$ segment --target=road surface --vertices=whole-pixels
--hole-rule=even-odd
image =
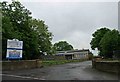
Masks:
[[[3,71],[3,73],[1,74],[0,75],[2,75],[2,78],[4,80],[118,80],[118,75],[116,74],[112,74],[104,72],[99,71],[92,68],[92,62],[90,61],[83,61],[85,62],[73,63],[69,63],[62,65],[57,65],[48,67],[33,69],[21,70],[17,71],[19,70],[13,71]]]

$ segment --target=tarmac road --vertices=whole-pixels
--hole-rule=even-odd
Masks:
[[[2,80],[118,80],[118,75],[114,74],[106,73],[107,72],[102,72],[92,68],[92,62],[90,61],[83,61],[85,62],[74,63],[70,63],[61,65],[57,65],[48,67],[33,69],[21,70],[17,71],[19,70],[15,71],[3,71],[1,75],[0,73],[1,76],[2,74]]]

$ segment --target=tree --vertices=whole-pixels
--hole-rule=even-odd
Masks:
[[[99,44],[101,40],[106,33],[110,31],[109,29],[104,27],[104,28],[99,29],[92,34],[93,37],[90,43],[92,49],[95,50],[96,47],[99,51],[100,49],[100,44]]]
[[[46,54],[52,54],[51,50],[52,48],[52,42],[51,44],[52,36],[53,36],[51,32],[48,31],[48,26],[44,24],[44,21],[38,19],[37,21],[37,19],[33,19],[31,22],[32,29],[37,33],[37,35],[39,42],[38,41],[39,47],[39,51],[46,52],[48,53]]]
[[[57,51],[64,51],[69,50],[73,50],[73,46],[68,43],[65,41],[59,41],[59,42],[54,44],[54,49]]]
[[[103,28],[99,29],[92,34],[93,37],[90,44],[91,44],[91,48],[93,49],[97,48],[100,52],[99,53],[100,56],[104,56],[106,58],[112,58],[114,54],[115,51],[119,51],[120,49],[120,36],[119,31],[118,31],[114,29],[115,30],[110,30],[107,28]]]
[[[35,19],[34,20],[31,16],[31,12],[23,6],[20,2],[16,1],[12,1],[12,3],[4,2],[0,3],[2,11],[2,50],[3,58],[5,58],[6,53],[6,49],[7,43],[6,45],[7,39],[18,39],[23,41],[23,59],[33,59],[38,58],[39,54],[40,56],[40,51],[46,52],[50,53],[51,43],[52,37],[52,33],[48,31],[48,29],[47,25],[44,24],[44,21]]]
[[[114,54],[112,53],[115,51],[120,50],[120,36],[119,31],[115,30],[114,30],[107,32],[101,40],[100,43],[100,47],[101,49],[100,54],[107,58],[112,58]]]
[[[7,39],[12,39],[16,38],[17,39],[25,41],[23,42],[26,43],[27,39],[26,41],[25,39],[30,37],[26,36],[29,31],[30,28],[28,22],[29,24],[29,19],[30,19],[32,18],[28,15],[31,15],[31,11],[30,13],[29,10],[25,9],[23,5],[19,2],[12,1],[12,3],[10,4],[6,2],[2,2],[1,4],[2,8],[2,42],[3,50],[2,48],[3,53],[3,57],[5,56],[6,52],[6,45]],[[27,52],[28,50],[28,48],[26,48],[28,44],[25,44],[24,44],[23,48],[24,48],[23,50]]]

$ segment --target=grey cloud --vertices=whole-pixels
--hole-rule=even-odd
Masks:
[[[110,27],[112,30],[113,28],[117,29],[118,25],[118,9],[117,2],[101,2],[103,3],[97,2],[81,2],[75,3],[77,2],[71,3],[72,2],[50,3],[45,3],[39,2],[41,3],[36,3],[32,2],[32,3],[27,2],[23,2],[23,3],[32,13],[35,18],[38,18],[44,20],[47,25],[49,26],[49,30],[53,33],[54,37],[53,38],[53,43],[54,43],[60,40],[66,40],[71,43],[74,47],[79,49],[82,48],[90,48],[90,44],[89,44],[92,37],[92,33],[97,29],[100,27],[105,26]]]

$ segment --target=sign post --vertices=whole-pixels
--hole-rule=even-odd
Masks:
[[[23,45],[23,41],[20,41],[16,39],[10,40],[8,38],[7,43],[7,53],[6,58],[9,59],[21,59],[22,57],[22,53]]]

